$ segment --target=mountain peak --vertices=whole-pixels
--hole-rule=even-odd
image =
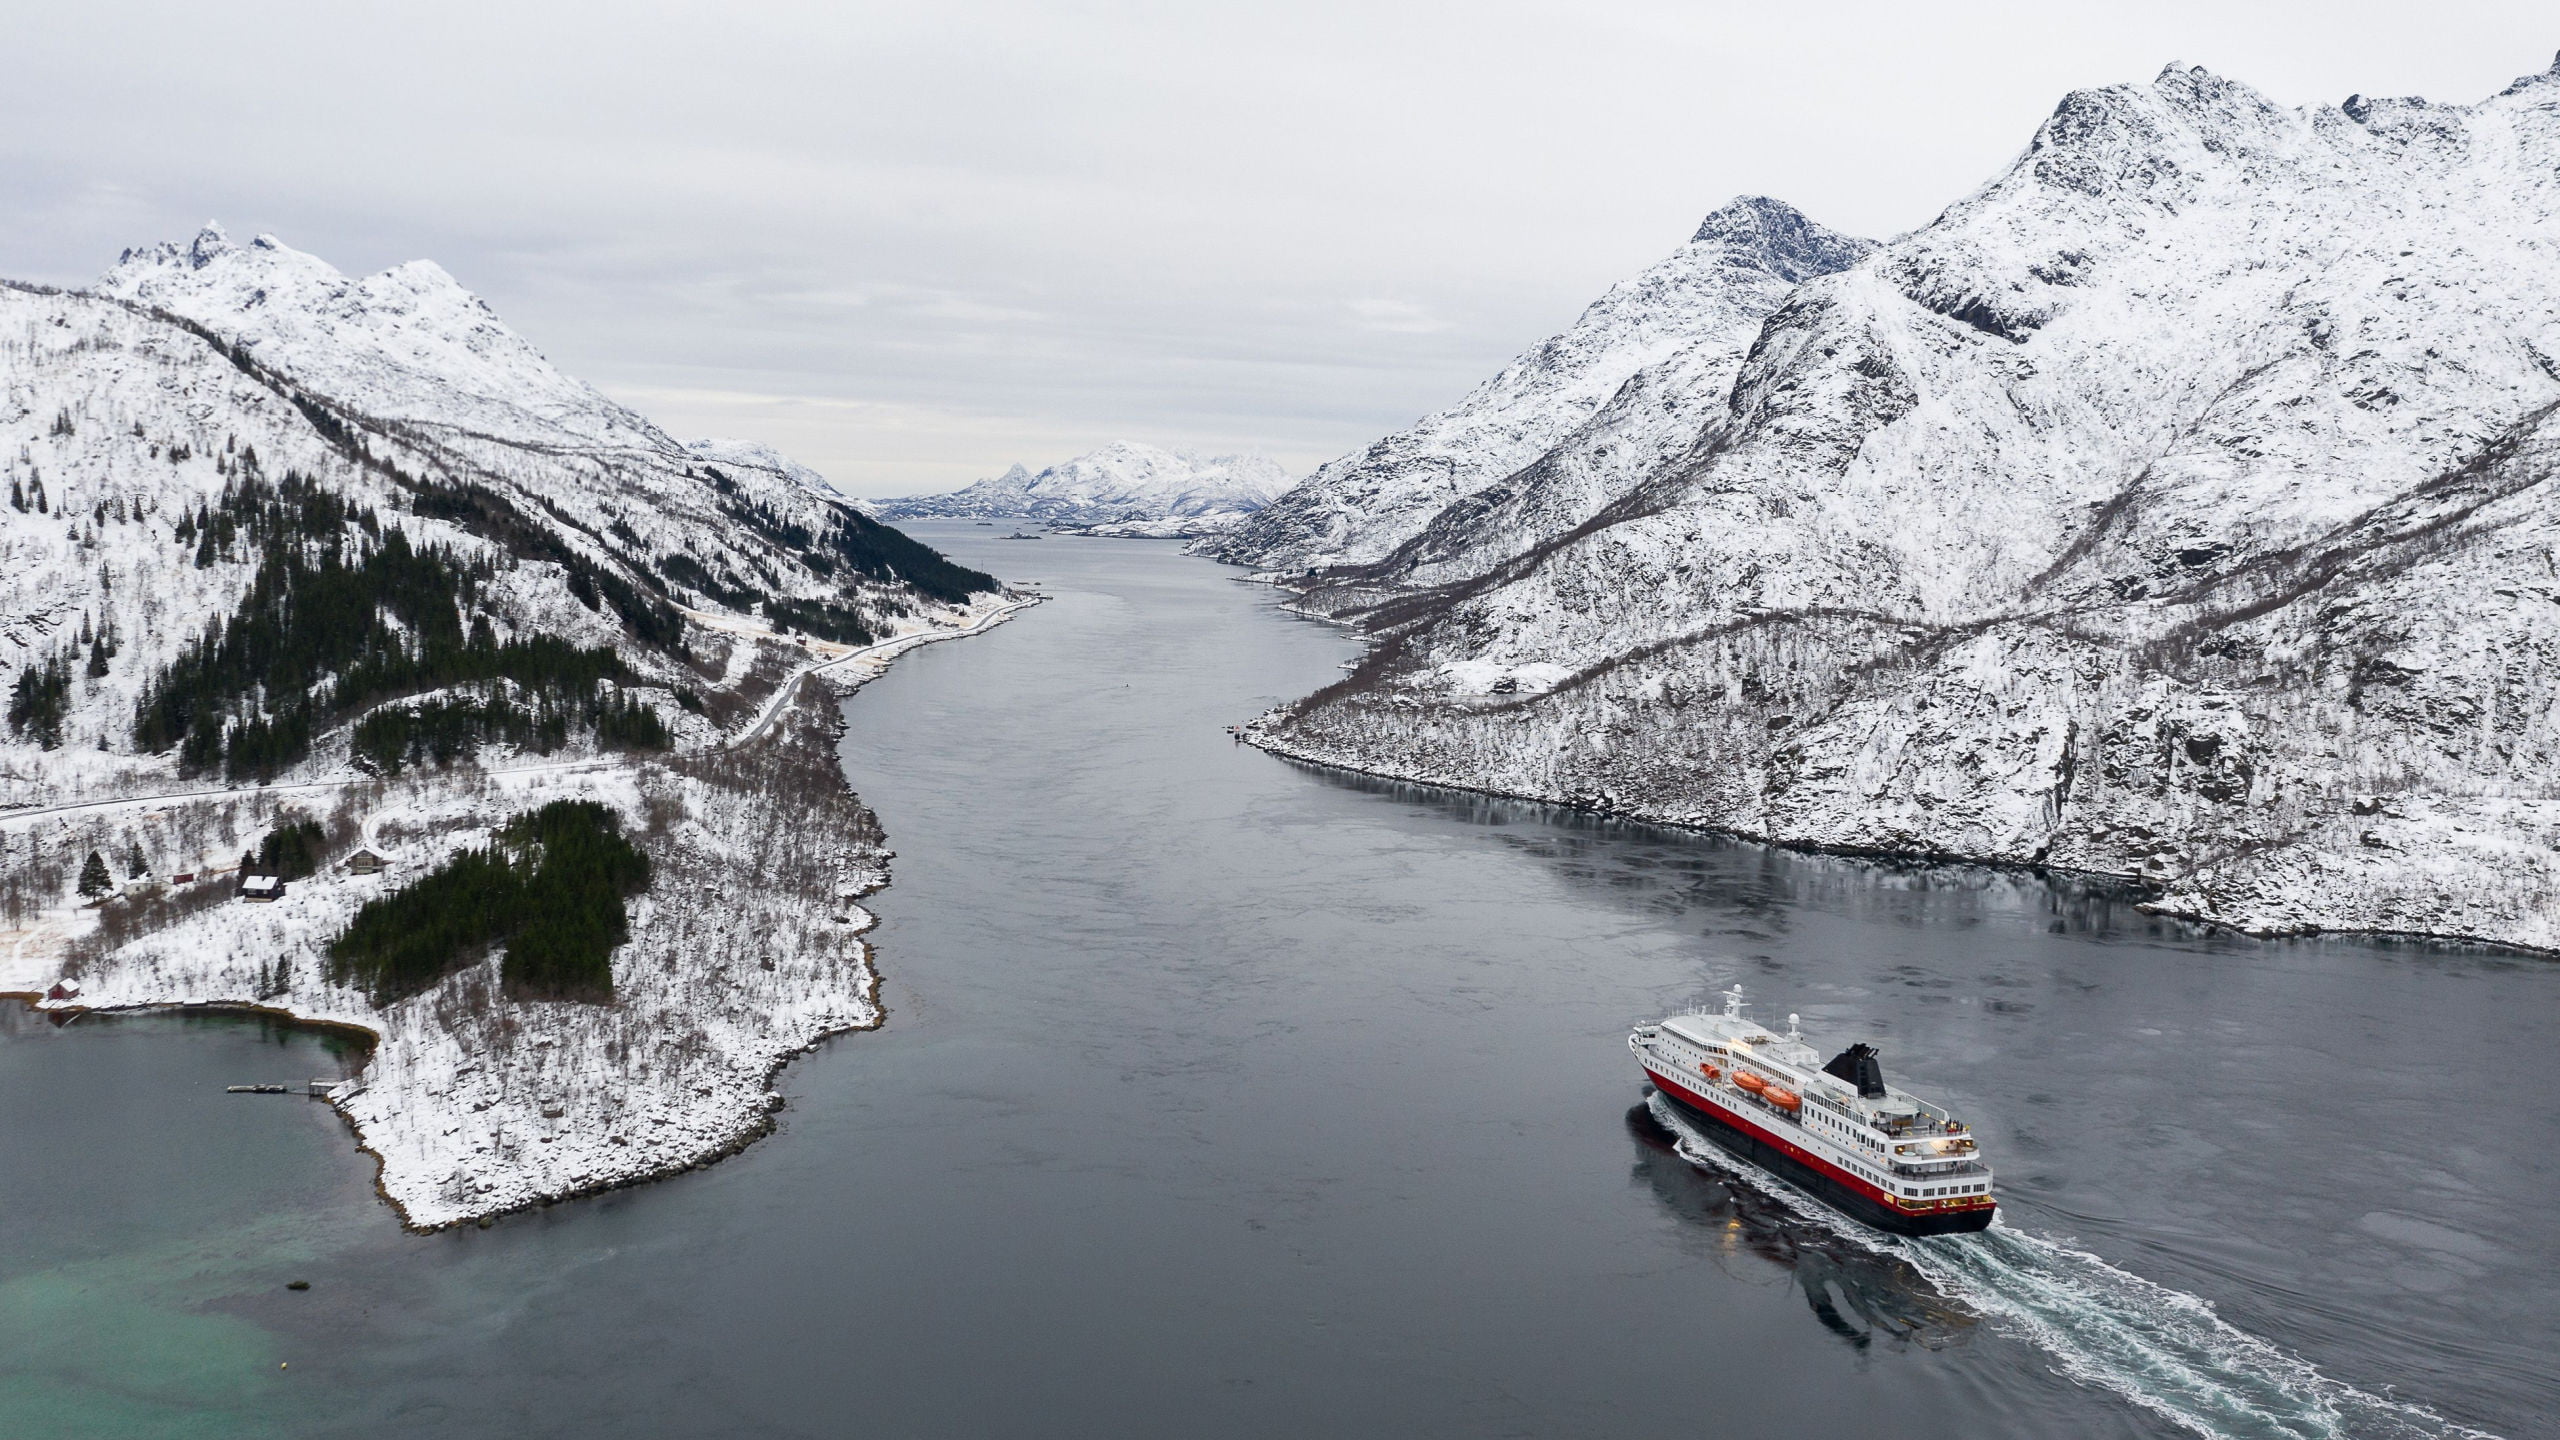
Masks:
[[[187,253],[191,267],[200,269],[221,255],[234,249],[224,229],[217,220],[208,220],[190,242]]]
[[[1873,248],[1872,243],[1821,226],[1787,203],[1769,196],[1742,195],[1707,215],[1689,242],[1691,246],[1714,245],[1793,284],[1846,268]]]
[[[2501,95],[2513,95],[2528,89],[2560,82],[2560,55],[2556,55],[2550,69],[2518,77]]]

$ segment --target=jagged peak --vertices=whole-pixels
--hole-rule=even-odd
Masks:
[[[216,220],[208,220],[193,238],[187,249],[187,255],[192,268],[201,268],[234,249],[223,226]],[[264,242],[268,237],[261,235],[259,239]]]
[[[125,249],[96,285],[97,290],[130,299],[142,298],[140,291],[169,283],[197,284],[186,278],[204,272],[263,275],[289,273],[326,283],[345,280],[343,275],[318,257],[292,248],[270,232],[258,232],[246,246],[233,242],[219,221],[208,221],[186,242],[167,241]]]
[[[239,249],[230,240],[225,229],[218,220],[209,220],[186,242],[164,241],[142,246],[128,247],[121,251],[115,269],[183,267],[192,270],[204,268],[223,256]],[[261,235],[256,243],[267,244],[271,238]]]
[[[2298,119],[2296,112],[2279,104],[2251,86],[2198,64],[2167,67],[2151,86],[2153,93],[2175,107],[2193,123],[2202,111],[2218,118],[2252,117],[2259,120],[2286,123]]]
[[[2560,83],[2560,54],[2556,54],[2552,66],[2547,70],[2521,76],[2504,90],[2500,92],[2500,96],[2509,96],[2548,84]]]
[[[1716,246],[1793,284],[1846,268],[1875,248],[1874,242],[1828,229],[1785,202],[1768,196],[1744,195],[1708,214],[1690,240],[1690,246]]]

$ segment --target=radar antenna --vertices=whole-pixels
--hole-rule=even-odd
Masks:
[[[1733,1018],[1740,1018],[1743,1007],[1743,988],[1738,983],[1725,992],[1725,1004],[1724,1015]]]
[[[1787,1038],[1792,1041],[1800,1041],[1802,1037],[1800,1031],[1800,1016],[1794,1012],[1790,1012],[1787,1018],[1789,1027]]]

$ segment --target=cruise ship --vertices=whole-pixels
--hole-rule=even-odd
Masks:
[[[1983,1230],[1996,1210],[1992,1175],[1970,1126],[1950,1113],[1886,1083],[1876,1050],[1854,1043],[1826,1064],[1800,1034],[1797,1015],[1789,1015],[1786,1035],[1776,1035],[1744,1015],[1742,989],[1727,991],[1722,1013],[1679,1015],[1634,1029],[1627,1043],[1661,1094],[1712,1123],[1708,1128],[1729,1147],[1803,1185],[1857,1218],[1894,1233],[1916,1235]]]

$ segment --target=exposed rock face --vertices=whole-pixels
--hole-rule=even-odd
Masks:
[[[1584,522],[1515,547],[1518,531],[1488,524],[1476,549],[1451,511],[1435,590],[1403,595],[1367,617],[1387,639],[1354,677],[1262,723],[1275,749],[1389,774],[1589,803],[1793,843],[2035,862],[2153,879],[2167,909],[2276,932],[2320,927],[2425,932],[2560,947],[2560,730],[2560,517],[2548,485],[2560,447],[2560,66],[2472,107],[2403,99],[2290,110],[2199,68],[2067,97],[2009,172],[1855,268],[1809,280],[1771,313],[1703,437]]]
[[[1366,564],[1385,559],[1410,540],[1418,547],[1396,562],[1418,578],[1437,578],[1458,549],[1499,549],[1500,537],[1533,538],[1568,527],[1697,438],[1699,422],[1720,410],[1736,369],[1761,322],[1800,281],[1845,269],[1873,249],[1871,242],[1830,231],[1776,200],[1746,196],[1709,215],[1687,245],[1594,301],[1571,327],[1535,346],[1453,406],[1325,466],[1232,534],[1200,547],[1220,558],[1265,569]]]
[[[1286,474],[1274,460],[1248,455],[1201,456],[1123,440],[1035,473],[1020,465],[954,493],[883,500],[869,507],[888,519],[954,518],[1027,520],[1053,526],[1151,538],[1176,538],[1220,533],[1241,523],[1289,486]]]

